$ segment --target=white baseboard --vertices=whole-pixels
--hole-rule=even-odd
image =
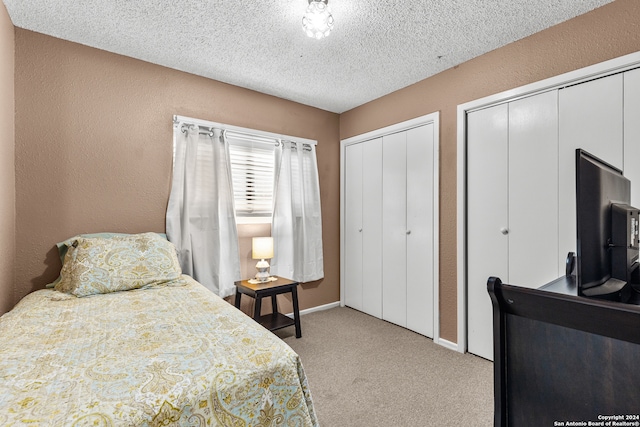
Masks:
[[[326,310],[338,307],[340,306],[340,301],[336,301],[336,302],[331,303],[314,307],[302,310],[299,313],[301,316],[307,314],[314,312]],[[293,313],[288,313],[284,315],[293,318]]]
[[[458,351],[460,351],[458,347],[458,344],[441,338],[435,343],[451,350]]]

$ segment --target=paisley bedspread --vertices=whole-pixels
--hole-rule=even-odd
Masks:
[[[291,348],[270,332],[187,276],[183,276],[187,283],[182,286],[126,291],[80,298],[51,290],[40,290],[28,295],[11,311],[0,318],[0,425],[77,426],[318,426],[306,377],[298,356]]]

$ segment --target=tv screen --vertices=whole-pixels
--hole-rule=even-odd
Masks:
[[[612,238],[612,204],[627,205],[630,203],[630,181],[622,175],[622,171],[579,148],[576,152],[576,182],[577,246],[577,282],[579,295],[618,299],[621,292],[627,283],[624,277],[613,277],[612,272],[611,250],[614,245]]]

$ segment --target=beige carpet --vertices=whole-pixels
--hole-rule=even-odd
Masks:
[[[415,426],[493,426],[493,366],[491,362],[469,354],[462,354],[437,345],[430,339],[349,308],[336,308],[301,316],[302,338],[296,340],[293,327],[275,332],[299,354],[307,374],[321,427],[381,426],[390,427]]]

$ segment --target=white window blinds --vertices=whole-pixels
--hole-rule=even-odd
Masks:
[[[257,219],[261,218],[270,221],[272,215],[273,205],[274,172],[275,156],[275,141],[270,143],[254,141],[234,134],[227,136],[228,141],[232,175],[236,216],[240,218],[252,218]]]

